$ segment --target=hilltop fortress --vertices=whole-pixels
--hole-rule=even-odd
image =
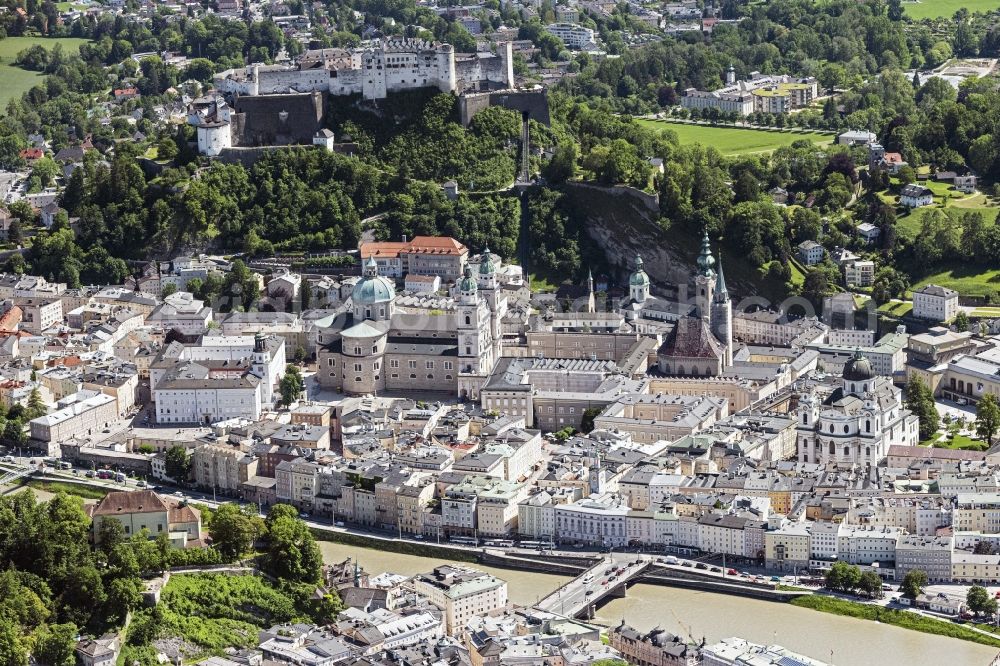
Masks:
[[[293,93],[324,92],[334,96],[359,95],[368,100],[385,99],[389,93],[421,88],[437,88],[443,92],[487,91],[515,87],[511,42],[498,43],[495,53],[455,54],[453,45],[432,43],[417,39],[375,41],[355,49],[323,49],[308,51],[302,55],[294,66],[253,64],[243,68],[223,71],[214,77],[214,86],[220,93],[250,96]]]

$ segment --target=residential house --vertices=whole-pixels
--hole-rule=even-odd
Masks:
[[[119,520],[127,536],[138,534],[145,529],[153,539],[162,534],[167,534],[175,547],[186,547],[192,542],[199,540],[201,535],[201,521],[200,512],[188,504],[163,497],[150,490],[136,490],[131,492],[125,491],[112,491],[96,504],[84,506],[92,519],[92,538],[98,543],[100,539],[102,522],[111,519]]]
[[[912,316],[922,319],[940,322],[949,322],[958,314],[958,292],[948,288],[933,284],[929,284],[913,292],[913,303]]]
[[[931,205],[933,202],[933,193],[928,187],[912,183],[903,187],[900,193],[900,204],[905,207],[914,208]]]
[[[824,254],[824,250],[823,246],[816,242],[811,240],[806,240],[798,245],[798,254],[802,261],[807,265],[813,265],[822,261]]]

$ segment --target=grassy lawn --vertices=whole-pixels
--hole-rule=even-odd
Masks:
[[[834,137],[833,133],[793,131],[779,131],[721,126],[700,125],[680,123],[663,120],[637,119],[636,122],[655,130],[669,130],[676,133],[680,143],[699,143],[712,146],[724,154],[729,155],[770,152],[782,146],[788,145],[800,139],[806,139],[818,144],[826,145],[831,143]]]
[[[551,276],[545,276],[539,273],[528,274],[532,292],[555,292],[561,282],[553,282]]]
[[[58,481],[32,479],[24,481],[19,485],[27,486],[34,489],[54,493],[64,492],[69,495],[74,495],[86,499],[102,499],[107,495],[110,490],[94,486]]]
[[[0,108],[5,108],[8,101],[18,97],[42,80],[43,74],[22,69],[13,65],[14,60],[19,52],[35,44],[40,44],[50,49],[57,43],[61,43],[65,52],[69,54],[76,54],[80,45],[85,43],[89,40],[78,38],[61,38],[23,37],[10,37],[0,40]]]
[[[1000,0],[923,0],[919,2],[903,2],[904,15],[916,20],[928,18],[932,19],[941,17],[950,18],[957,11],[962,8],[967,8],[971,13],[978,12],[985,12],[1000,9]]]
[[[942,448],[956,450],[986,451],[990,446],[984,441],[973,439],[964,435],[959,434],[954,436],[953,438],[948,435],[944,435],[939,439],[932,441],[934,448]]]
[[[912,302],[893,302],[891,301],[880,306],[877,311],[897,317],[902,317],[908,314],[912,311]]]
[[[1000,638],[981,634],[961,625],[931,618],[908,611],[888,609],[878,606],[854,602],[821,595],[806,595],[790,601],[793,605],[833,614],[869,620],[875,620],[879,622],[926,633],[951,637],[1000,648]]]
[[[1000,308],[996,307],[984,307],[980,308],[977,308],[973,310],[970,316],[974,318],[1000,318]]]
[[[924,276],[917,282],[911,286],[911,290],[918,290],[928,284],[935,284],[953,289],[964,295],[981,296],[989,292],[1000,293],[1000,268],[989,268],[961,263],[955,263],[929,275]]]
[[[952,200],[946,208],[941,208],[936,205],[918,208],[897,217],[896,227],[900,236],[912,239],[921,229],[923,218],[932,209],[942,210],[951,220],[957,221],[963,213],[970,211],[977,211],[981,212],[987,224],[995,222],[1000,212],[1000,207],[987,205],[985,197],[982,197],[982,205],[970,205],[963,200]],[[888,203],[895,206],[895,202],[890,199]],[[970,200],[982,195],[974,195]]]

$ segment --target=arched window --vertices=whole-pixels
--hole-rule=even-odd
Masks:
[[[808,422],[808,415],[807,413],[803,413],[802,416],[802,422],[803,424],[807,424]]]
[[[849,427],[848,425],[844,425],[843,430],[845,434],[848,434],[849,432]]]
[[[829,442],[829,453],[831,456],[835,454],[835,446],[833,442],[831,442],[833,441]]]
[[[829,427],[830,434],[834,432],[834,426],[832,423]]]
[[[467,325],[471,325],[471,320],[470,316],[466,315],[465,318],[465,324]]]
[[[849,457],[850,453],[849,452],[849,448],[846,444],[843,449],[843,454],[845,458]]]
[[[871,449],[869,445],[867,448],[866,446],[865,453],[866,457],[871,457]]]
[[[865,423],[866,433],[870,433],[871,431],[871,421],[867,419]]]
[[[863,391],[866,392],[868,391],[868,385],[866,382],[863,386]]]

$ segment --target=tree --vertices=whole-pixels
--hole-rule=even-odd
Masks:
[[[973,550],[974,554],[985,555],[990,555],[994,554],[995,550],[993,545],[989,540],[985,540],[977,542]]]
[[[27,418],[30,420],[44,416],[48,410],[43,400],[42,399],[38,387],[33,387],[29,395],[27,406]]]
[[[165,460],[165,466],[167,475],[176,481],[180,482],[184,482],[188,480],[191,466],[191,462],[186,449],[180,445],[175,445],[166,451]]]
[[[925,571],[918,569],[913,569],[906,574],[900,588],[903,595],[911,599],[917,598],[929,581]]]
[[[137,577],[130,576],[111,579],[107,586],[107,595],[103,612],[110,618],[122,619],[131,611],[139,607],[142,602],[142,589],[141,580]]]
[[[882,596],[882,581],[878,574],[872,571],[866,571],[861,573],[858,588],[861,593],[870,598],[878,598]]]
[[[552,157],[543,169],[543,175],[547,181],[553,184],[561,184],[575,177],[576,173],[577,151],[575,142],[564,142],[556,147]]]
[[[843,65],[837,63],[827,62],[821,67],[818,77],[818,81],[823,88],[830,93],[833,93],[835,88],[842,85],[847,77],[846,71]]]
[[[580,431],[585,434],[591,432],[594,428],[594,420],[597,415],[599,415],[602,410],[598,407],[592,407],[584,410],[581,421]]]
[[[994,597],[990,595],[986,588],[974,584],[967,592],[966,602],[970,610],[976,614],[984,614],[991,615],[996,613],[997,609],[997,601]]]
[[[15,448],[23,446],[27,443],[28,437],[20,420],[8,418],[3,430],[2,440],[8,448]]]
[[[14,245],[20,247],[23,243],[23,230],[21,221],[17,218],[12,218],[8,231],[8,241]],[[13,255],[17,257],[22,255]]]
[[[976,430],[977,436],[984,440],[992,446],[993,439],[1000,426],[1000,405],[993,394],[985,394],[979,402],[976,409]]]
[[[827,272],[819,268],[814,268],[807,273],[805,278],[802,290],[802,295],[807,298],[819,309],[822,305],[824,297],[829,294],[830,288],[829,280]]]
[[[32,656],[45,666],[73,666],[75,662],[75,653],[77,626],[71,623],[47,625],[36,634]]]
[[[213,515],[209,531],[214,546],[220,553],[224,561],[229,562],[234,561],[249,551],[258,535],[253,521],[237,504],[229,503],[220,506]]]
[[[305,388],[299,369],[293,365],[287,366],[285,374],[280,381],[279,386],[279,392],[281,396],[281,404],[287,406],[298,400]]]
[[[906,391],[906,407],[919,418],[919,435],[922,440],[931,437],[939,428],[939,416],[931,392],[918,377],[914,376],[907,382]]]
[[[294,507],[279,504],[271,508],[267,520],[267,546],[262,561],[262,568],[277,578],[296,582],[319,583],[322,565],[322,555],[311,532],[303,521],[298,518]]]
[[[953,321],[954,326],[958,332],[964,332],[968,331],[969,327],[969,320],[967,314],[963,311],[959,311]]]
[[[8,618],[0,615],[0,662],[6,666],[28,666],[28,652],[25,644],[21,637],[22,635],[20,629]]]
[[[825,584],[827,588],[836,591],[851,592],[858,588],[861,582],[862,575],[859,568],[842,561],[836,561],[831,567],[827,574]]]

